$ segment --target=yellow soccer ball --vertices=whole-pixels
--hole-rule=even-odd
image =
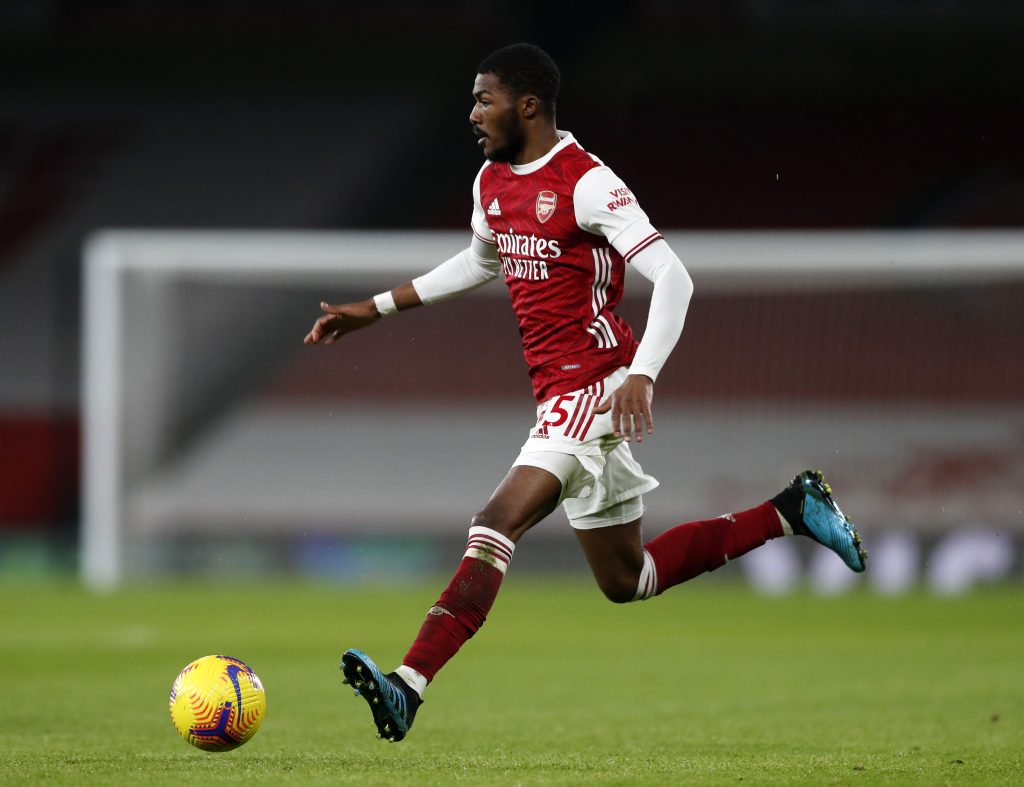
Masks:
[[[171,719],[177,731],[186,741],[200,749],[213,752],[227,751],[239,747],[255,734],[263,720],[266,709],[265,691],[260,680],[247,664],[237,659],[221,655],[209,655],[192,662],[183,669],[173,683],[169,702]]]

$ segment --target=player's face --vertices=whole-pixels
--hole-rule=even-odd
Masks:
[[[516,101],[505,89],[496,75],[488,73],[477,75],[474,85],[473,94],[475,103],[469,118],[471,124],[486,157],[493,161],[510,162],[515,160],[525,143],[525,134],[521,121]]]

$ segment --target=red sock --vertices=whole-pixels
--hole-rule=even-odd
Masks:
[[[483,624],[496,596],[514,549],[514,544],[500,533],[485,527],[474,526],[470,529],[467,550],[455,574],[435,605],[429,611],[414,642],[403,660],[403,664],[417,671],[430,680]]]
[[[755,508],[709,520],[680,524],[666,531],[645,545],[645,549],[652,559],[655,575],[643,597],[659,594],[671,587],[686,581],[704,572],[713,570],[772,539],[784,535],[776,510],[771,502],[765,502]]]

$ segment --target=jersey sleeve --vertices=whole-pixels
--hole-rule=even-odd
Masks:
[[[644,374],[654,381],[676,344],[682,331],[689,303],[694,290],[693,283],[683,264],[666,243],[658,243],[636,254],[633,261],[634,268],[654,284],[645,331],[630,368],[630,374]]]
[[[613,247],[629,262],[633,256],[663,237],[652,225],[633,194],[624,183],[609,167],[601,165],[588,170],[577,182],[574,192],[574,207],[578,226],[588,232],[604,236]]]
[[[470,247],[464,250],[425,274],[412,280],[412,285],[423,304],[431,304],[459,297],[491,281],[499,275],[500,267],[496,245],[487,244],[474,237]]]
[[[471,226],[475,238],[482,242],[494,245],[494,241],[492,233],[487,223],[486,218],[481,202],[480,183],[483,172],[490,162],[485,162],[475,179],[473,185],[473,211],[471,219]]]

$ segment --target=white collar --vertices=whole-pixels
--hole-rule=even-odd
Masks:
[[[513,173],[517,175],[527,175],[537,171],[547,164],[557,153],[569,146],[577,143],[571,132],[556,130],[559,140],[557,144],[542,157],[529,163],[519,165],[511,164],[510,168]]]

